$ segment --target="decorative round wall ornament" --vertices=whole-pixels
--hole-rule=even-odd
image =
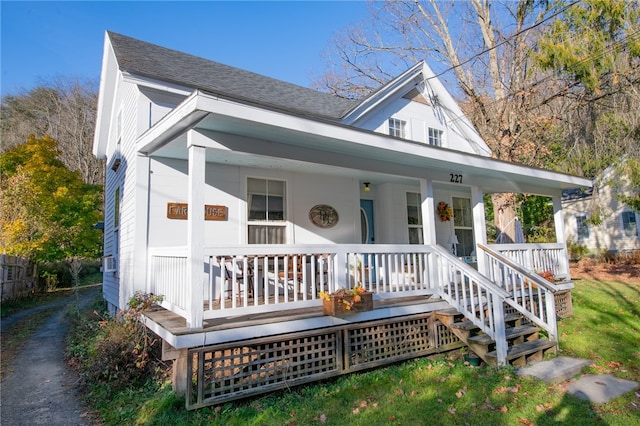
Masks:
[[[338,220],[338,214],[336,210],[332,207],[328,205],[323,204],[319,204],[311,208],[309,212],[309,218],[313,224],[319,227],[324,228],[328,228],[332,227],[337,224]]]

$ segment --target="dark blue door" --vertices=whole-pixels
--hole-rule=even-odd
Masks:
[[[373,208],[373,200],[360,200],[361,212],[361,226],[362,244],[373,244],[375,241],[374,227]]]

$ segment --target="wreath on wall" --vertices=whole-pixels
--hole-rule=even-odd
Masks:
[[[446,203],[442,201],[438,203],[437,208],[438,214],[440,218],[441,221],[445,222],[450,221],[452,216],[453,216],[453,209]]]

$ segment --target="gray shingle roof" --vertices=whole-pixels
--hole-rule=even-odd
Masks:
[[[108,36],[113,47],[118,64],[122,70],[135,74],[210,92],[223,97],[303,115],[335,120],[339,119],[359,101],[349,100],[254,73],[149,43],[109,31]]]

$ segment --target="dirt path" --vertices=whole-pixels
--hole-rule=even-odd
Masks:
[[[77,300],[75,295],[44,305],[17,313],[2,320],[2,328],[9,327],[19,321],[50,307],[59,308],[42,327],[38,329],[28,341],[24,348],[12,362],[1,384],[0,395],[0,425],[91,425],[95,424],[90,415],[90,411],[83,406],[77,395],[77,374],[67,368],[64,358],[65,338],[68,331],[64,316],[68,308],[75,308],[78,299],[80,309],[89,306],[100,292],[100,286],[80,290]]]

